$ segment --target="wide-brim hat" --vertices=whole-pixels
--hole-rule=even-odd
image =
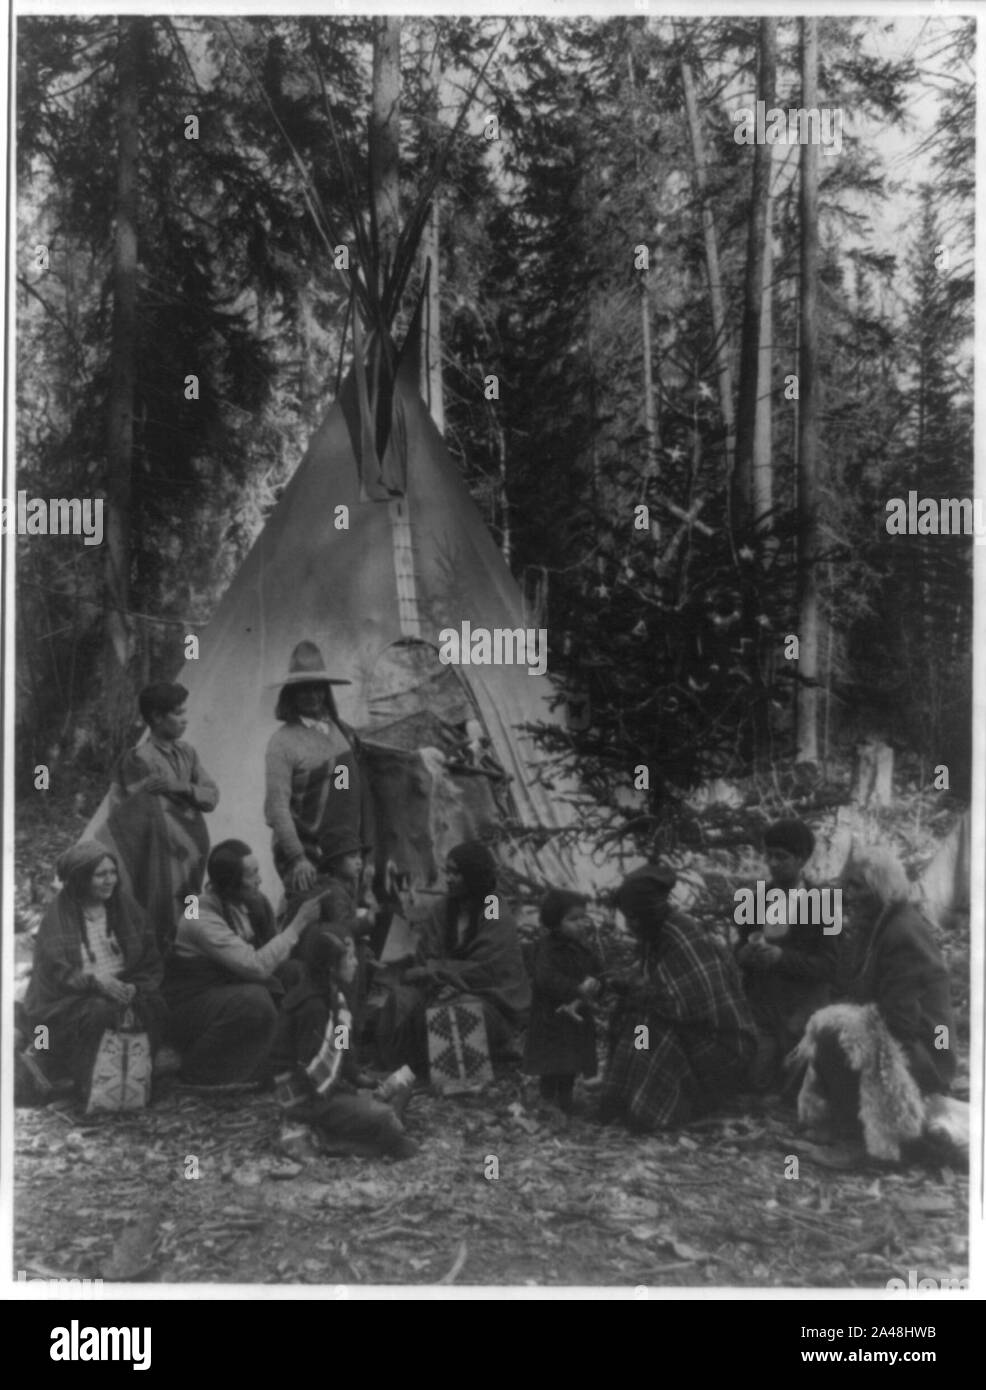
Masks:
[[[290,657],[289,670],[286,676],[273,683],[272,688],[282,688],[296,684],[351,685],[350,679],[329,675],[321,651],[315,643],[304,639],[296,645]]]

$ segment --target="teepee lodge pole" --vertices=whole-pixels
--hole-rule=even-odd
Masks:
[[[401,87],[400,56],[401,18],[389,16],[373,19],[373,36],[372,103],[369,128],[369,147],[371,178],[371,192],[376,231],[374,251],[376,259],[376,269],[381,295],[388,270],[393,267],[400,222],[399,191],[399,154]]]
[[[388,278],[393,269],[400,227],[399,188],[399,154],[401,83],[400,60],[401,23],[399,17],[376,18],[373,23],[373,84],[369,139],[373,232],[374,269],[380,298],[385,298]],[[413,532],[407,497],[394,497],[387,503],[391,529],[391,538],[401,635],[406,638],[420,638],[422,634],[418,605]]]

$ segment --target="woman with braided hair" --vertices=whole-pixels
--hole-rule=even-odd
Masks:
[[[382,1062],[390,1069],[407,1063],[418,1075],[428,1070],[426,1010],[433,1003],[465,995],[482,1003],[491,1057],[509,1053],[530,1005],[530,991],[514,921],[503,896],[497,893],[496,862],[488,847],[475,840],[458,845],[449,852],[446,867],[447,891],[422,924],[414,960],[404,971],[399,983],[391,987],[378,1024],[377,1043]]]
[[[128,1008],[155,1050],[163,1032],[167,1011],[160,990],[163,971],[154,935],[141,908],[120,888],[117,859],[102,843],[81,840],[59,858],[56,868],[62,888],[46,911],[37,934],[31,980],[24,1003],[25,1020],[33,1033],[32,1058],[49,1080],[67,1073],[81,1092],[88,1087],[93,1064],[104,1031],[119,1026]],[[42,1038],[47,1046],[37,1047],[37,1038]]]

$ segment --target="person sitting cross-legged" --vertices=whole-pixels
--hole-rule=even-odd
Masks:
[[[430,1006],[458,998],[472,998],[481,1003],[491,1059],[506,1061],[517,1047],[517,1028],[526,1020],[531,995],[514,921],[503,897],[497,893],[496,862],[487,845],[472,840],[450,849],[446,866],[447,894],[440,898],[421,927],[413,963],[405,969],[399,982],[390,986],[377,1026],[377,1049],[387,1069],[407,1064],[420,1076],[428,1071],[427,1011]]]

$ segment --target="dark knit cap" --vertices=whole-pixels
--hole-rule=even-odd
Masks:
[[[567,912],[573,908],[584,906],[588,900],[585,896],[569,890],[551,889],[546,895],[541,905],[540,912],[540,919],[543,926],[548,929],[552,930],[558,927]]]
[[[497,867],[495,858],[488,847],[481,842],[475,840],[462,843],[449,851],[448,858],[455,864],[465,883],[465,896],[470,897],[484,897],[495,892]]]
[[[656,899],[660,899],[672,889],[676,881],[675,871],[664,861],[657,864],[647,864],[629,874],[617,890],[616,897],[617,905],[626,917],[638,917],[645,914]]]
[[[777,848],[787,850],[800,860],[805,861],[811,856],[815,845],[815,837],[810,828],[803,822],[794,818],[778,820],[768,826],[764,833],[763,840],[765,847]]]

